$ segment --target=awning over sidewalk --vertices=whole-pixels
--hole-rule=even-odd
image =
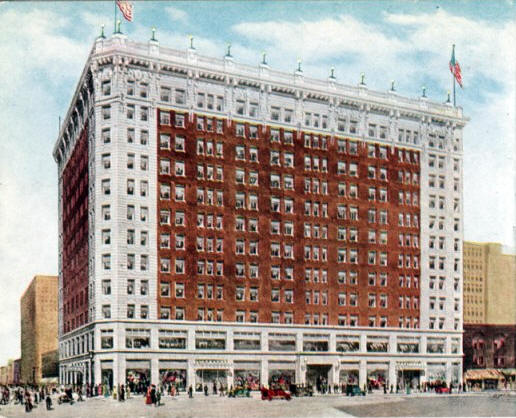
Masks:
[[[503,380],[504,378],[503,374],[499,371],[495,369],[479,369],[475,370],[468,370],[464,375],[464,380],[486,380],[490,379],[495,380]]]

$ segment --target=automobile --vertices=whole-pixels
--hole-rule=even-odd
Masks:
[[[435,388],[435,392],[438,393],[442,394],[443,393],[450,393],[450,389],[448,387],[444,386],[438,386]]]
[[[366,395],[365,391],[364,391],[360,389],[359,385],[355,385],[349,384],[346,387],[346,396],[364,396]]]
[[[74,403],[73,396],[74,395],[70,396],[69,394],[65,393],[61,393],[58,397],[57,400],[58,404],[66,403],[70,403],[71,405]]]
[[[302,384],[291,384],[289,388],[290,390],[291,395],[298,397],[303,396],[313,396],[314,391],[312,385]]]
[[[288,401],[292,400],[291,399],[291,393],[279,387],[277,388],[270,388],[268,389],[262,386],[261,391],[261,399],[263,400],[267,400],[271,401],[273,399],[284,399]]]
[[[246,387],[238,386],[237,385],[234,389],[229,391],[228,396],[231,397],[250,397],[250,389]]]

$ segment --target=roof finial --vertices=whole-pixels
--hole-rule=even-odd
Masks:
[[[366,85],[365,80],[365,73],[362,72],[361,75],[360,81],[360,85],[364,86]]]
[[[191,49],[195,49],[194,44],[194,37],[191,35],[189,35],[190,46],[188,47]]]
[[[119,18],[117,21],[117,28],[116,32],[117,34],[121,34],[122,33],[121,30],[121,22]]]
[[[330,69],[330,73],[329,78],[333,80],[336,79],[335,74],[335,67],[332,66]]]
[[[426,95],[426,86],[422,86],[422,97],[424,98],[428,97]]]
[[[154,27],[152,27],[152,34],[151,41],[157,41],[156,36],[155,38],[156,28]]]
[[[264,51],[262,51],[262,60],[261,64],[263,65],[267,65],[266,56],[266,52]]]
[[[297,70],[295,71],[299,72],[302,72],[301,63],[302,63],[301,59],[298,59],[297,62]]]
[[[446,104],[451,104],[451,92],[449,91],[447,91],[447,97]]]
[[[100,38],[104,39],[105,37],[104,30],[105,26],[103,23],[101,26],[101,33],[99,37]]]
[[[227,48],[226,57],[232,57],[231,52],[231,44],[229,41],[227,44]]]
[[[393,92],[397,91],[396,90],[395,87],[395,80],[391,80],[391,87],[390,91]]]

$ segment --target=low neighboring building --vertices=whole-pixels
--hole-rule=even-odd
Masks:
[[[33,279],[21,298],[21,383],[39,384],[42,377],[42,354],[57,349],[58,345],[58,280],[57,276],[44,276],[38,275]]]
[[[465,379],[471,386],[481,389],[498,387],[504,385],[515,387],[516,371],[516,256],[503,253],[501,244],[495,243],[484,243],[464,242],[464,334],[463,343]]]
[[[505,384],[505,380],[510,387],[516,387],[516,325],[503,325],[505,326],[485,324],[480,325],[472,324],[465,324],[464,329],[463,350],[465,358],[464,360],[465,380],[470,382],[472,386],[476,385],[482,388],[488,388]]]

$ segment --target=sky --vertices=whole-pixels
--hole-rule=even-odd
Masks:
[[[462,68],[464,88],[457,91],[457,102],[471,120],[464,131],[464,234],[466,240],[499,242],[515,248],[515,157],[516,15],[513,1],[380,1],[293,2],[276,1],[166,2],[141,1],[134,4],[134,22],[122,22],[122,31],[136,41],[148,41],[154,26],[160,45],[186,50],[190,34],[199,54],[222,58],[229,41],[236,62],[258,65],[265,50],[270,68],[293,72],[300,58],[305,76],[326,78],[332,65],[339,82],[356,86],[363,71],[369,89],[387,91],[393,79],[400,95],[418,97],[424,84],[430,100],[444,102],[453,82],[448,67],[452,44],[456,44],[456,57]],[[92,2],[0,2],[0,290],[0,365],[20,356],[20,332],[19,299],[35,274],[57,274],[57,168],[51,154],[58,132],[59,116],[65,115],[88,54],[104,23],[107,36],[113,32],[114,1]]]

